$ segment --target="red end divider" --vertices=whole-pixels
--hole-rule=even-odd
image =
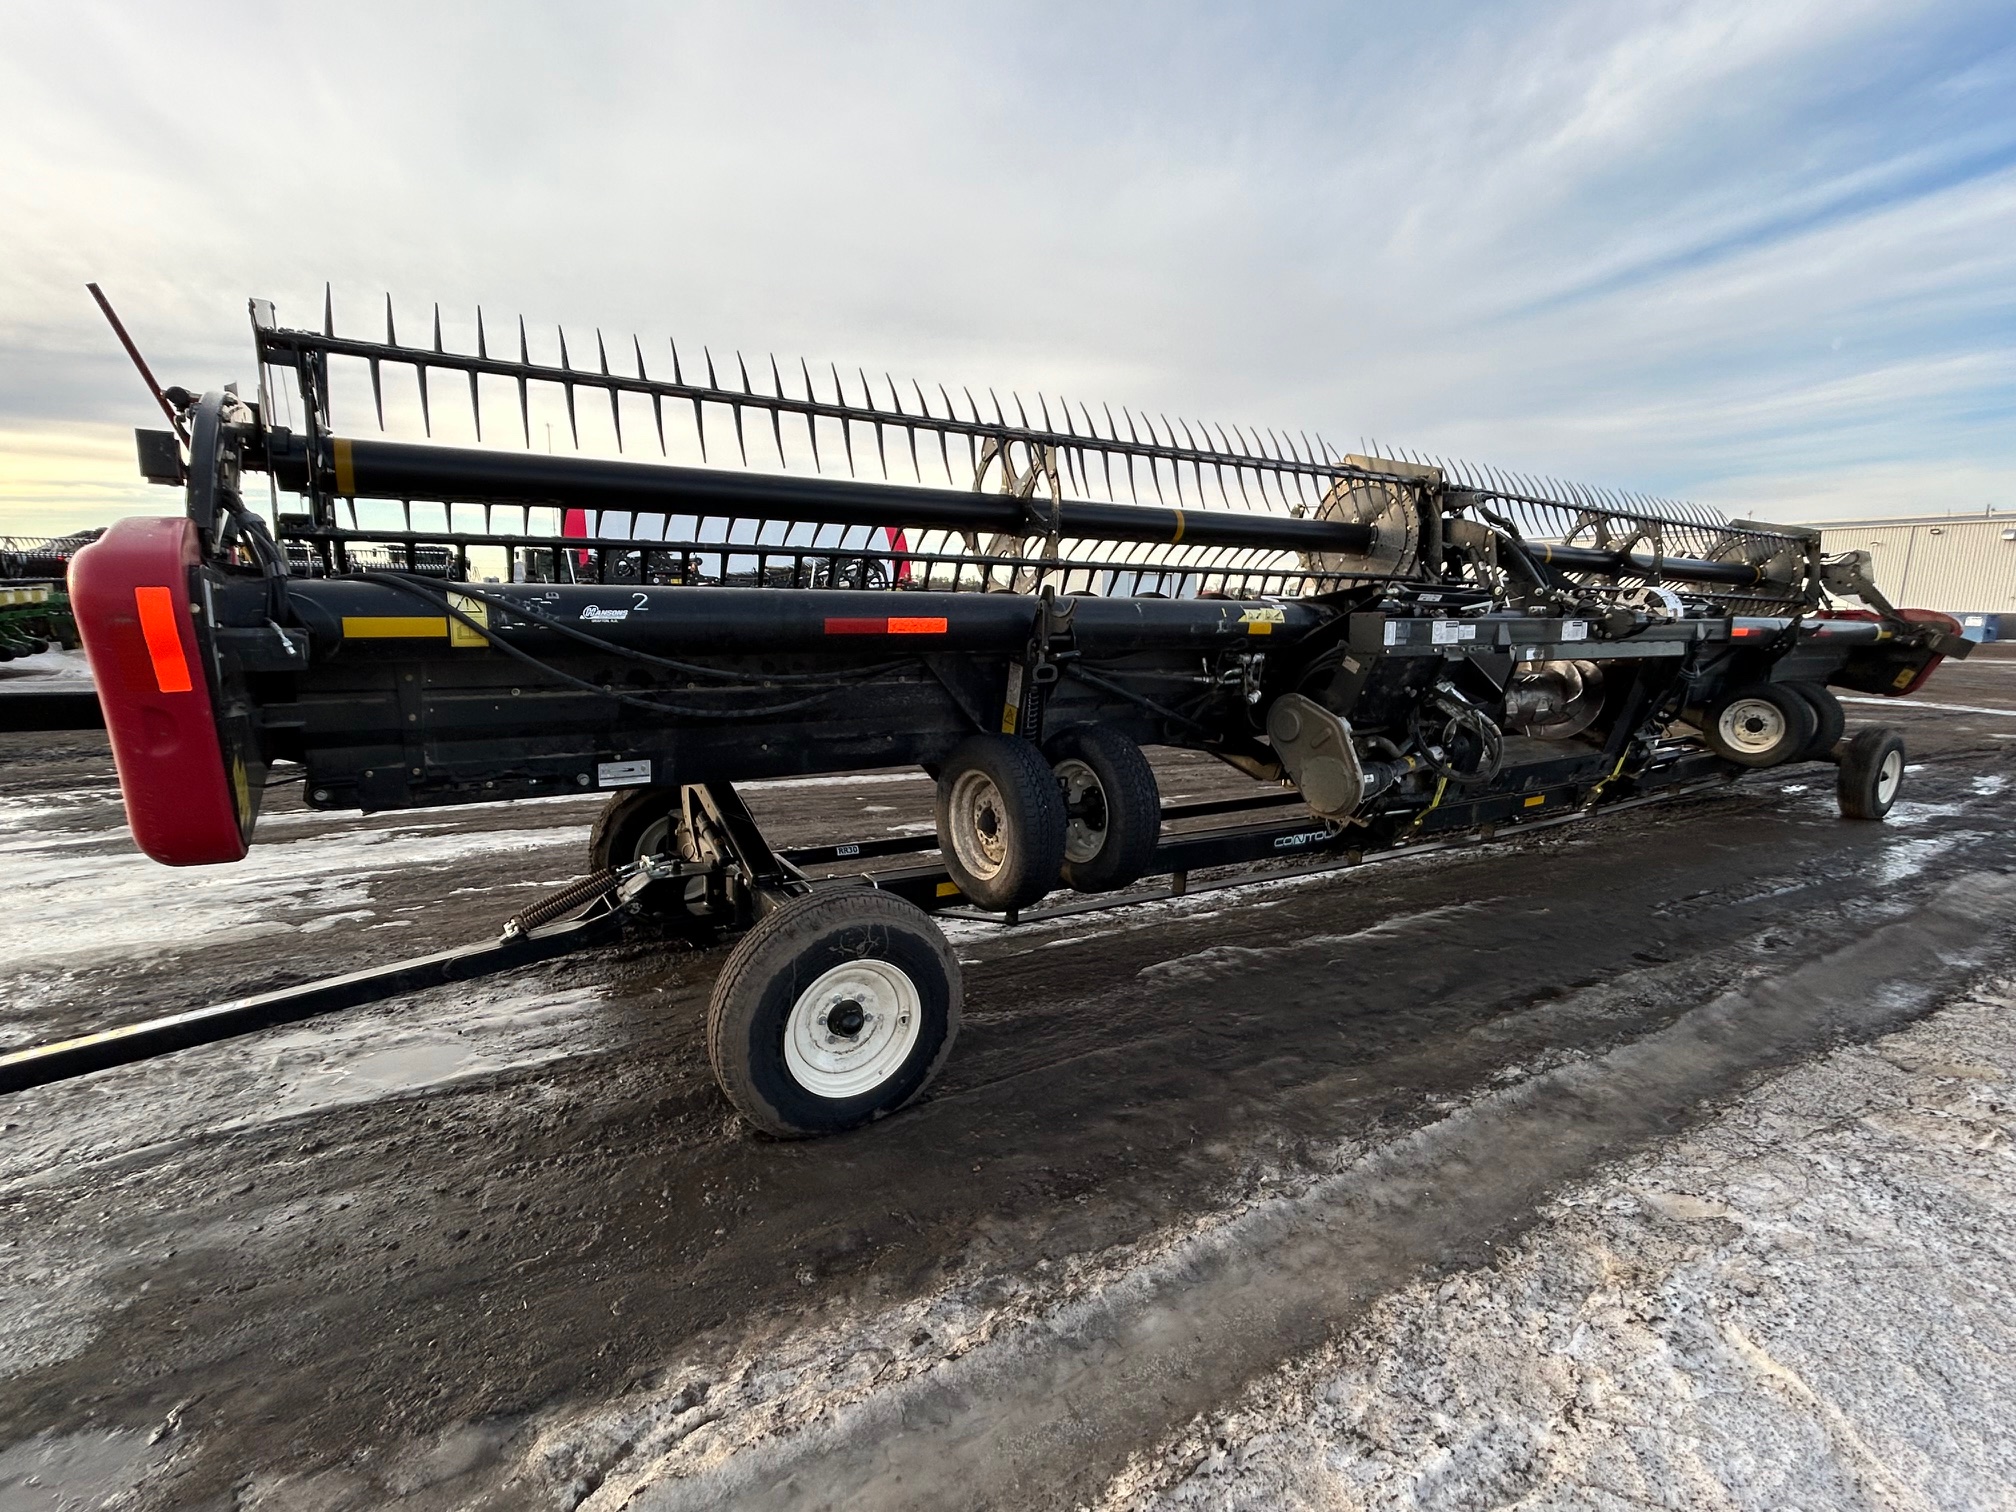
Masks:
[[[197,865],[240,860],[247,851],[245,828],[252,812],[242,770],[227,761],[190,601],[191,570],[200,559],[195,528],[187,518],[117,520],[100,539],[77,553],[69,569],[69,592],[110,734],[130,828],[142,852],[167,865]]]

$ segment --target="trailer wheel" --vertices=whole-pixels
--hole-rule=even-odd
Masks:
[[[679,787],[638,787],[623,790],[612,797],[599,814],[591,834],[589,865],[592,872],[627,866],[647,856],[668,856],[689,861],[701,859],[683,820]],[[680,886],[666,882],[644,892],[636,905],[663,922],[697,930],[721,922],[720,900],[710,894],[707,877],[696,873]]]
[[[645,787],[626,788],[609,799],[596,819],[590,838],[590,865],[594,871],[631,864],[648,855],[680,854],[681,792],[677,787]]]
[[[1708,708],[1702,725],[1704,740],[1719,755],[1742,766],[1760,768],[1775,766],[1799,756],[1812,744],[1818,732],[1818,716],[1812,704],[1786,684],[1758,684],[1727,694]]]
[[[999,911],[1031,904],[1056,885],[1064,858],[1067,815],[1056,779],[1034,744],[1015,736],[972,735],[953,751],[938,774],[936,810],[937,832],[945,866],[963,895],[981,907]]]
[[[1066,810],[1066,828],[1062,879],[1075,890],[1091,893],[1118,889],[1140,878],[1153,863],[1160,832],[1160,798],[1155,773],[1137,744],[1119,730],[1100,724],[1081,724],[1062,731],[1045,745]]]
[[[1806,700],[1815,713],[1817,723],[1815,736],[1809,745],[1793,759],[1803,761],[1832,759],[1845,731],[1845,712],[1838,698],[1823,685],[1807,682],[1785,684]]]
[[[1860,730],[1841,751],[1837,779],[1837,795],[1841,817],[1859,820],[1883,820],[1892,807],[1903,782],[1907,750],[1902,735],[1894,729],[1877,727]]]
[[[870,889],[820,891],[791,900],[759,922],[732,952],[713,991],[708,1018],[708,1052],[718,1083],[738,1112],[756,1128],[779,1137],[800,1137],[844,1131],[891,1113],[921,1095],[950,1053],[960,1021],[961,985],[958,965],[949,943],[922,910],[901,899]]]

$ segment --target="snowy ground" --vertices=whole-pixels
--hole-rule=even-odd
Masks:
[[[1982,1509],[2016,1506],[2016,982],[2002,981],[1874,1044],[1845,1048],[1762,1087],[1686,1138],[1559,1196],[1529,1235],[1489,1268],[1418,1282],[1386,1298],[1348,1336],[1252,1386],[1229,1411],[1205,1417],[1125,1473],[1099,1504],[1102,1512],[1187,1512],[1191,1509],[1692,1508],[1775,1512],[1785,1508]]]

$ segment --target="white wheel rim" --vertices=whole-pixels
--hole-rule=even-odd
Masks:
[[[963,773],[954,781],[948,800],[948,818],[954,855],[968,873],[981,880],[990,880],[1002,871],[1009,858],[1009,820],[1001,794],[994,781],[978,770]]]
[[[1900,786],[1905,764],[1902,752],[1893,749],[1886,754],[1877,774],[1875,789],[1878,802],[1886,806],[1892,802]]]
[[[1765,755],[1783,745],[1789,725],[1782,710],[1766,699],[1749,698],[1735,701],[1722,711],[1717,721],[1719,735],[1729,748],[1750,755]]]
[[[1093,861],[1105,847],[1110,823],[1110,808],[1102,785],[1090,765],[1075,758],[1067,758],[1055,767],[1067,813],[1065,858],[1071,863],[1084,864]]]
[[[864,959],[837,966],[820,976],[795,1001],[786,1026],[784,1044],[786,1066],[795,1083],[814,1096],[836,1100],[860,1096],[883,1085],[900,1070],[914,1049],[921,1031],[921,998],[913,981],[904,971],[887,961]]]

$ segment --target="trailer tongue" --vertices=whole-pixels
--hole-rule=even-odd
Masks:
[[[953,1045],[960,1007],[959,968],[929,914],[951,908],[1020,918],[1061,886],[1085,897],[1050,908],[1115,906],[1152,876],[1179,892],[1215,868],[1358,857],[1452,833],[1541,822],[1794,760],[1835,762],[1844,815],[1880,819],[1902,781],[1902,741],[1880,729],[1846,740],[1831,685],[1902,694],[1966,644],[1953,621],[1884,604],[1854,559],[1823,560],[1812,536],[1684,506],[1516,481],[1476,469],[1339,453],[1324,443],[1051,402],[1005,405],[843,381],[728,385],[646,373],[572,364],[492,355],[479,319],[472,352],[404,346],[320,332],[286,329],[254,301],[260,395],[169,393],[189,436],[143,434],[144,470],[186,491],[180,517],[122,522],[78,556],[72,583],[137,843],[168,865],[235,861],[252,841],[268,771],[298,766],[313,807],[382,810],[608,790],[583,882],[513,936],[440,968],[452,977],[532,958],[534,940],[586,940],[634,918],[696,942],[739,934],[710,1008],[709,1049],[721,1087],[748,1120],[778,1135],[840,1130],[891,1112],[921,1094]],[[937,780],[936,834],[775,852],[734,788],[736,782],[920,765]],[[390,968],[72,1056],[81,1070],[424,981]],[[606,396],[616,445],[648,423],[660,461],[533,451],[532,393],[558,396],[577,437],[581,392]],[[1144,746],[1208,751],[1257,782],[1235,813],[1164,807]],[[481,441],[485,387],[515,395],[520,448],[433,442],[442,379],[468,383],[470,431]],[[387,370],[410,377],[424,439],[376,439],[336,422],[339,394],[368,392],[383,428]],[[264,471],[275,488],[270,516],[247,503],[245,479]],[[731,426],[740,468],[712,465]]]

